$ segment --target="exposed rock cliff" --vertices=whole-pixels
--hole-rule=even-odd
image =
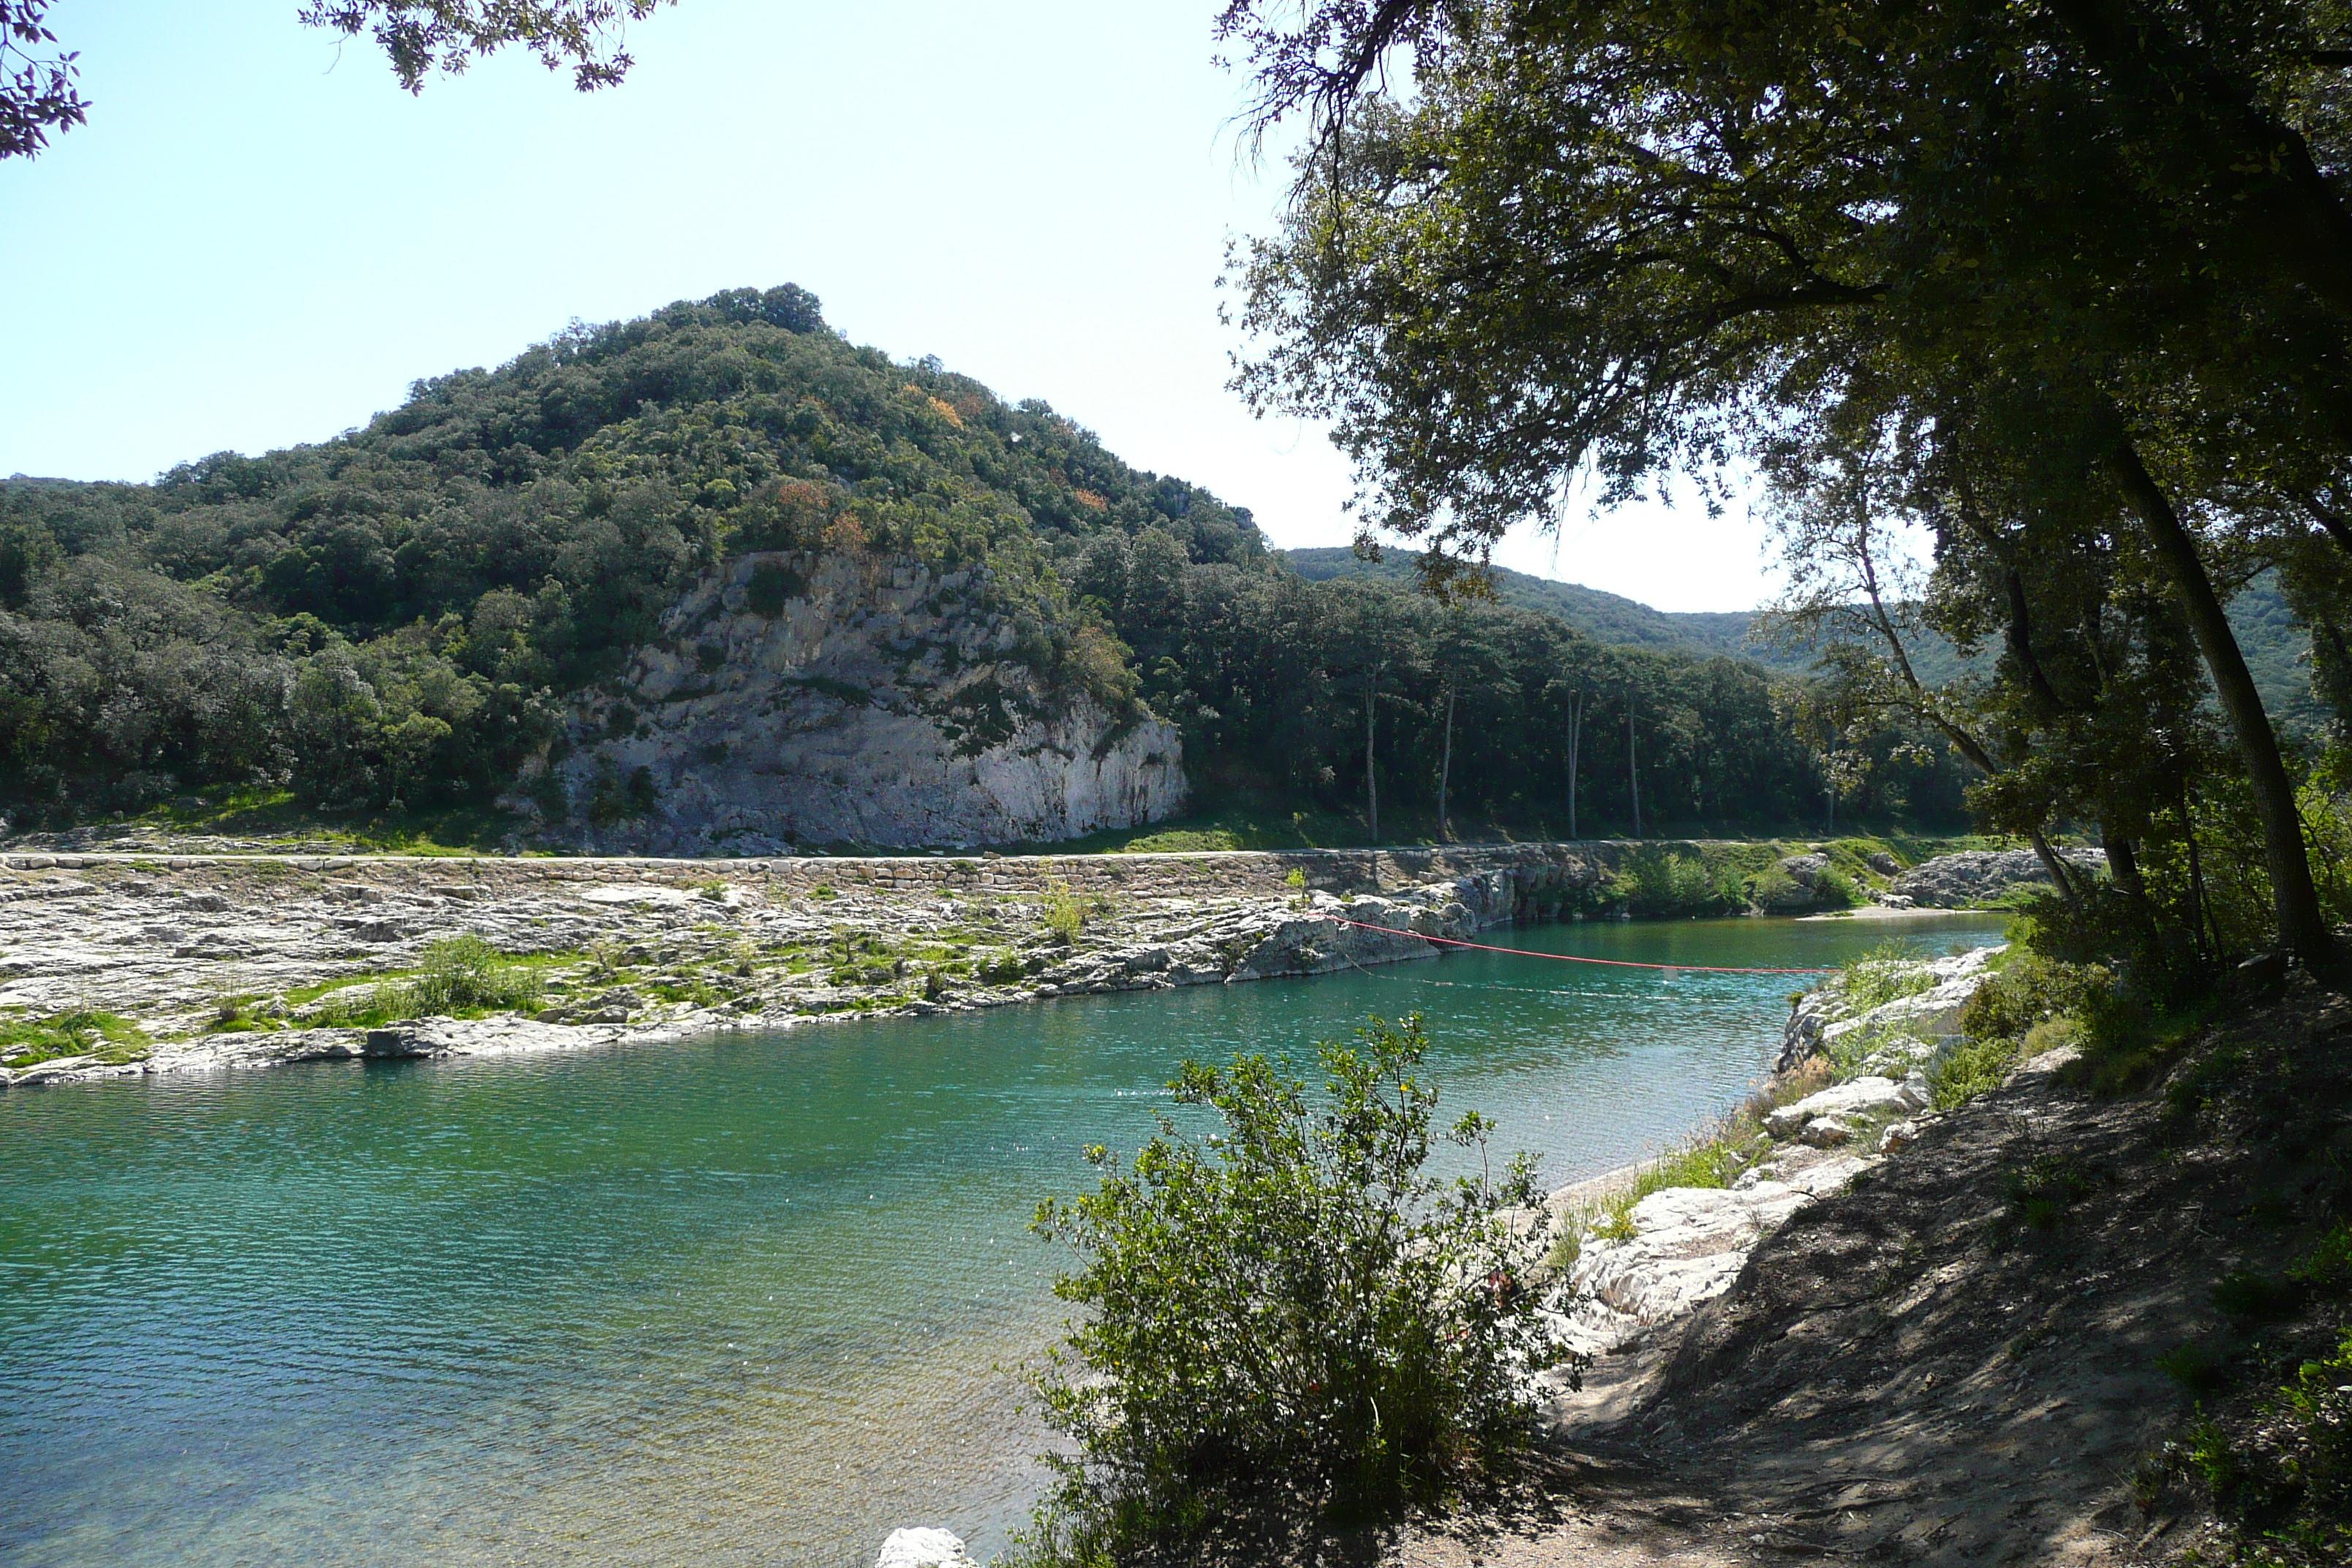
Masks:
[[[737,559],[697,584],[665,617],[660,640],[639,650],[623,678],[583,698],[571,719],[572,752],[553,767],[575,823],[548,831],[604,847],[668,854],[781,852],[788,845],[950,846],[1063,839],[1160,819],[1179,810],[1187,794],[1179,732],[1152,717],[1121,716],[1073,679],[1054,683],[1038,673],[1038,627],[992,605],[984,568],[937,574],[919,562],[842,552],[767,552]],[[552,797],[541,780],[525,782],[523,805],[544,811]]]

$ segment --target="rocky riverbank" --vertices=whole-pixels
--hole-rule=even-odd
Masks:
[[[20,854],[0,859],[0,1087],[313,1060],[552,1050],[872,1016],[925,1016],[1070,995],[1307,974],[1434,956],[1429,937],[1461,937],[1606,885],[1619,847],[1602,844],[1399,852],[704,861]],[[469,1016],[391,1016],[353,1024],[354,1002],[432,963],[436,944],[475,937],[530,975],[535,1005]]]
[[[1301,975],[1434,957],[1431,938],[1460,938],[1509,921],[1626,913],[1662,859],[1767,856],[1770,846],[1597,842],[1391,850],[694,860],[157,853],[25,849],[0,855],[0,1087],[302,1061],[567,1049],[873,1016],[925,1016],[1072,995]],[[434,963],[436,947],[471,937],[529,973],[530,1005],[459,1008],[460,1016],[363,1005]],[[1818,853],[1783,857],[1801,875]]]
[[[1562,1190],[1551,1201],[1574,1235],[1574,1257],[1567,1273],[1569,1304],[1555,1324],[1562,1342],[1590,1357],[1625,1350],[1729,1289],[1759,1244],[1814,1201],[1843,1190],[1882,1159],[1911,1144],[1937,1118],[1929,1071],[1961,1037],[1960,1019],[1969,1000],[1992,978],[2001,948],[1990,947],[1915,964],[1887,963],[1859,978],[1892,996],[1850,995],[1843,978],[1806,993],[1790,1010],[1774,1083],[1737,1121],[1718,1159],[1745,1167],[1724,1186],[1661,1186],[1618,1213],[1601,1201],[1639,1178],[1638,1169]]]

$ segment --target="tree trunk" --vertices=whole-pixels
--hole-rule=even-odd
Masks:
[[[2336,952],[2316,896],[2294,791],[2264,707],[2190,534],[2128,440],[2119,445],[2112,460],[2126,494],[2170,573],[2225,715],[2232,730],[2262,824],[2280,942],[2315,969],[2331,967]]]
[[[1568,807],[1569,840],[1575,841],[1578,837],[1578,789],[1579,751],[1581,710],[1585,696],[1580,691],[1573,696],[1570,703],[1568,747]]]
[[[2184,779],[2178,795],[2176,808],[2187,848],[2191,907],[2191,923],[2197,947],[2201,954],[2208,952],[2206,932],[2209,923],[2212,930],[2211,957],[2218,960],[2221,955],[2221,942],[2218,925],[2210,921],[2209,900],[2202,873],[2200,850]]]
[[[1635,728],[1635,695],[1633,689],[1628,687],[1627,746],[1629,778],[1629,793],[1632,813],[1633,837],[1637,839],[1642,837]]]
[[[2049,843],[2040,827],[2035,827],[2028,832],[2029,842],[2056,887],[2071,908],[2079,910],[2082,904],[2082,893],[2066,862]]]
[[[1368,824],[1370,836],[1376,845],[1379,836],[1377,789],[1375,765],[1375,690],[1368,686],[1365,696],[1366,747],[1366,779],[1368,807]]]
[[[1453,836],[1450,829],[1449,796],[1451,749],[1455,710],[1456,691],[1453,683],[1449,681],[1444,737],[1442,756],[1439,797],[1439,832],[1441,840],[1450,841]]]

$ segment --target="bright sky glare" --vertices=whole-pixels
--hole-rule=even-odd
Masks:
[[[293,23],[294,0],[65,0],[50,15],[63,47],[80,50],[91,118],[36,161],[0,164],[0,225],[13,237],[18,304],[0,367],[0,472],[140,480],[187,458],[322,439],[397,403],[413,378],[503,360],[574,320],[615,320],[728,287],[797,282],[820,296],[831,323],[903,359],[931,353],[1011,398],[1044,397],[1136,466],[1182,476],[1250,508],[1279,546],[1346,543],[1348,467],[1315,426],[1253,419],[1225,385],[1236,334],[1216,319],[1225,244],[1272,226],[1284,170],[1242,157],[1234,119],[1245,84],[1211,63],[1209,0],[1121,5],[1071,0],[982,6],[939,0],[868,0],[856,5],[689,0],[630,30],[637,66],[624,87],[583,98],[524,57],[497,58],[407,98],[372,44],[343,45]],[[1749,608],[1771,593],[1758,526],[1741,511],[1712,521],[1692,505],[1641,507],[1506,543],[1503,563],[1677,610]]]

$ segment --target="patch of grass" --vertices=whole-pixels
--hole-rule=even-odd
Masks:
[[[478,936],[464,935],[427,943],[419,967],[404,978],[379,981],[363,994],[333,998],[315,1015],[316,1023],[327,1026],[364,1026],[425,1016],[478,1016],[493,1012],[535,1010],[546,993],[541,970],[548,963],[563,961],[557,955],[538,955],[539,962],[511,960]]]
[[[472,806],[411,812],[324,813],[299,804],[291,791],[278,787],[210,791],[185,805],[160,805],[129,822],[178,835],[296,838],[331,843],[359,851],[424,856],[471,855],[499,851],[503,840],[526,826],[520,818],[493,808]]]
[[[1839,972],[1836,983],[1843,992],[1840,1016],[1853,1017],[1895,1000],[1932,989],[1937,981],[1924,966],[1926,960],[1916,945],[1901,939],[1889,939],[1848,963]]]
[[[79,1006],[37,1019],[15,1018],[0,1025],[0,1066],[19,1070],[50,1061],[89,1055],[105,1065],[120,1065],[145,1058],[152,1047],[149,1037],[138,1025],[111,1012]]]
[[[1719,1189],[1728,1186],[1748,1162],[1741,1154],[1754,1135],[1740,1136],[1736,1131],[1727,1130],[1694,1141],[1663,1154],[1643,1167],[1630,1184],[1603,1202],[1591,1231],[1600,1240],[1632,1240],[1635,1234],[1630,1213],[1645,1197],[1670,1187]]]
[[[384,977],[381,973],[368,973],[321,981],[300,986],[289,988],[282,994],[289,1006],[304,1005],[335,991],[378,981]]]
[[[2012,1219],[2030,1229],[2051,1232],[2062,1224],[2068,1211],[2096,1185],[2070,1155],[2063,1152],[2043,1152],[2004,1173],[2003,1184]]]

